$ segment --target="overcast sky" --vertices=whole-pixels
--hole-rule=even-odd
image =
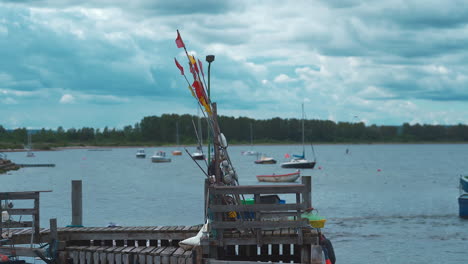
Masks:
[[[306,118],[382,125],[421,124],[468,124],[468,8],[464,1],[361,1],[357,0],[333,1],[227,1],[205,0],[193,1],[125,0],[75,1],[55,0],[0,1],[0,125],[9,128],[23,127],[34,128],[121,127],[134,124],[146,116],[166,113],[197,114],[196,104],[187,88],[187,84],[174,64],[175,56],[188,71],[183,51],[174,45],[178,28],[189,51],[205,62],[205,55],[214,54],[216,59],[211,68],[212,99],[218,103],[219,115],[246,116],[257,119],[301,117],[301,103],[305,104]]]

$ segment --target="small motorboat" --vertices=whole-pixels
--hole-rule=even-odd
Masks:
[[[155,163],[171,162],[171,159],[166,157],[166,153],[163,151],[158,151],[151,157],[151,161]]]
[[[172,150],[172,155],[174,156],[178,156],[182,155],[182,151],[178,150],[174,150],[173,152]]]
[[[146,156],[145,150],[143,149],[138,149],[136,153],[136,157],[139,158],[145,158]]]
[[[298,169],[297,171],[293,173],[283,174],[262,175],[258,175],[256,176],[258,181],[261,182],[295,182],[300,176],[300,172]]]
[[[194,160],[204,160],[205,158],[204,153],[203,155],[202,149],[199,145],[197,148],[197,151],[192,153],[191,156]]]
[[[277,162],[274,158],[270,157],[268,157],[261,155],[263,156],[259,159],[253,162],[256,164],[276,164]]]
[[[204,153],[199,152],[195,152],[191,154],[192,158],[195,160],[204,160],[205,158],[203,154]]]

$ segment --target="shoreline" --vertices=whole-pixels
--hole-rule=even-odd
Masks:
[[[149,145],[145,146],[141,146],[137,145],[133,146],[96,146],[91,145],[87,146],[73,146],[57,147],[49,149],[32,149],[31,151],[37,152],[42,151],[56,151],[72,149],[87,149],[91,150],[95,149],[97,150],[112,149],[135,148],[167,148],[165,147],[174,148],[178,147],[180,148],[193,147],[197,147],[197,145],[171,145],[153,146]],[[468,142],[387,142],[365,143],[345,143],[320,143],[306,144],[309,145],[350,145],[348,146],[357,145],[441,145],[445,144],[454,145],[461,145],[468,144]],[[266,143],[262,144],[257,144],[253,145],[247,144],[234,144],[229,146],[248,146],[252,147],[257,146],[282,146],[286,145],[293,146],[301,146],[301,143],[290,144],[286,143]],[[0,153],[17,152],[28,152],[24,149],[0,149]]]

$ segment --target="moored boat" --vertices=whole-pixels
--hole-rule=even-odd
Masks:
[[[277,162],[274,158],[270,157],[263,156],[258,160],[254,161],[256,165],[257,164],[276,164]]]
[[[136,157],[139,158],[145,158],[146,156],[145,150],[141,148],[142,149],[138,149],[136,153]]]
[[[300,176],[300,172],[298,169],[296,172],[286,174],[282,174],[262,175],[258,175],[256,176],[258,181],[261,182],[295,182]]]
[[[468,176],[460,176],[460,187],[462,191],[468,193]]]
[[[468,194],[463,194],[458,197],[459,206],[459,217],[464,218],[468,218]]]
[[[309,169],[313,169],[316,163],[315,161],[309,161],[305,159],[292,159],[291,161],[282,163],[281,166],[283,168],[294,168]]]
[[[191,154],[192,158],[195,160],[204,160],[205,158],[204,154],[200,152],[195,152]]]
[[[171,159],[166,157],[166,153],[162,151],[157,151],[151,158],[152,162],[156,163],[171,162]]]
[[[305,157],[304,134],[304,121],[305,117],[304,110],[304,104],[302,104],[302,147],[303,147],[302,151],[302,155],[293,155],[293,159],[288,162],[285,162],[281,164],[282,169],[283,168],[287,168],[308,169],[313,169],[316,163],[315,158],[314,156],[314,161],[307,160]],[[312,148],[312,152],[313,150],[313,146]]]
[[[182,151],[178,150],[174,150],[173,152],[172,150],[172,155],[177,156],[178,156],[182,155]]]

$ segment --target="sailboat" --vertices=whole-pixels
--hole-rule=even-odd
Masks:
[[[313,169],[316,163],[315,159],[314,157],[314,161],[310,161],[305,158],[305,154],[304,135],[304,104],[302,104],[302,144],[303,150],[302,155],[293,155],[293,159],[292,159],[288,162],[282,163],[281,166],[283,168],[300,168],[298,169],[306,168]]]
[[[27,153],[26,157],[35,157],[35,155],[32,151],[32,142],[31,133],[28,132],[28,143],[26,147]]]
[[[245,151],[242,152],[242,155],[247,155],[249,156],[258,155],[259,153],[253,150],[252,151],[253,143],[253,134],[252,123],[250,123],[250,142],[251,150]]]
[[[191,155],[194,160],[204,160],[205,158],[205,157],[202,150],[203,140],[202,132],[201,127],[201,119],[202,118],[198,117],[198,133],[199,139],[200,141],[198,146],[197,147],[197,151],[192,153]]]
[[[176,145],[178,148],[179,144],[179,129],[178,122],[176,122]],[[173,152],[172,150],[172,155],[177,156],[178,156],[182,155],[182,151],[178,150],[174,150]]]

